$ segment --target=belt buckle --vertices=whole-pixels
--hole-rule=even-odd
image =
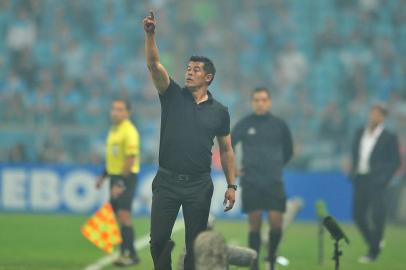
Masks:
[[[178,174],[176,178],[180,181],[185,181],[183,182],[189,181],[189,175],[182,174]]]

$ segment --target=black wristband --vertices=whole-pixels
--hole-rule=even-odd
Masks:
[[[231,188],[235,190],[236,192],[237,188],[237,185],[228,184],[228,188]]]
[[[108,176],[108,173],[106,168],[104,168],[104,169],[101,176],[104,178]]]

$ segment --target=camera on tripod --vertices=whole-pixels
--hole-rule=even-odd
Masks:
[[[325,216],[323,220],[323,224],[334,240],[334,250],[333,259],[335,262],[335,270],[339,270],[339,260],[343,253],[342,252],[339,248],[339,242],[340,240],[344,240],[348,245],[350,242],[348,238],[344,232],[340,227],[335,219],[331,216]]]

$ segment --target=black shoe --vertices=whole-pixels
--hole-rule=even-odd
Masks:
[[[118,258],[113,264],[118,267],[128,267],[130,266],[139,264],[140,261],[138,257],[137,256],[133,257],[127,256],[122,256]]]

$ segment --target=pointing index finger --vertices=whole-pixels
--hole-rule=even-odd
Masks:
[[[150,12],[150,17],[153,21],[154,19],[154,14],[152,10]]]

